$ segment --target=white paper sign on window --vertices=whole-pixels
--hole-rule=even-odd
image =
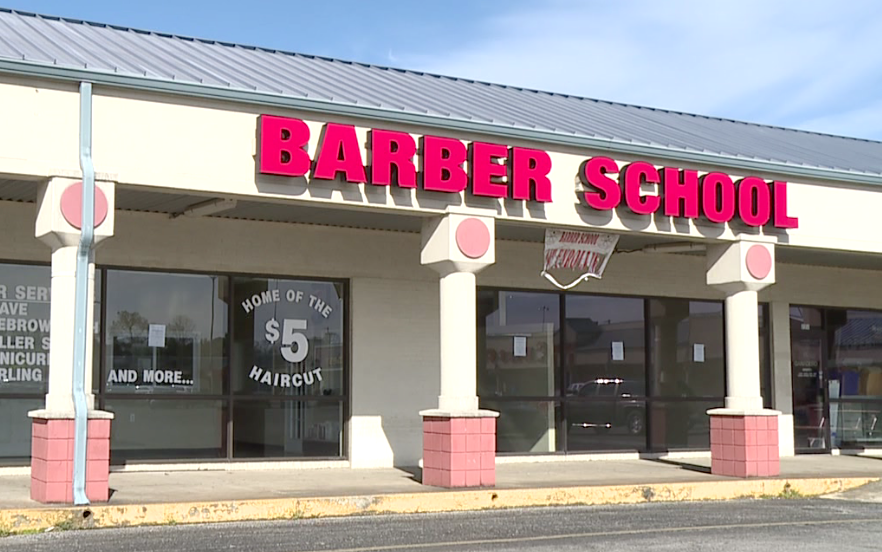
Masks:
[[[694,362],[699,362],[701,363],[705,362],[705,345],[696,343],[693,347],[693,356]]]
[[[161,348],[165,347],[166,331],[166,326],[161,324],[149,324],[148,342],[148,346]]]
[[[612,361],[624,361],[624,346],[623,342],[619,341],[614,341],[611,345]]]
[[[527,340],[526,336],[514,336],[513,345],[513,357],[527,357]]]

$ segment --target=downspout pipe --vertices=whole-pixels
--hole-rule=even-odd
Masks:
[[[74,455],[73,464],[73,499],[75,505],[89,505],[85,490],[87,450],[88,410],[85,386],[87,343],[92,333],[88,325],[89,269],[92,258],[94,241],[94,218],[95,174],[92,156],[92,84],[88,82],[80,82],[80,165],[82,172],[82,206],[81,231],[77,254],[75,280],[74,353],[72,392],[75,417]]]

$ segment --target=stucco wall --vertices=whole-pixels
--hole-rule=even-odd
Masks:
[[[166,215],[119,212],[116,236],[101,245],[95,256],[99,265],[176,270],[212,271],[343,278],[350,278],[351,372],[351,410],[349,455],[354,467],[413,465],[421,456],[421,426],[418,410],[435,406],[439,389],[438,358],[438,289],[436,273],[419,265],[420,237],[416,234],[305,225],[228,220],[211,218],[170,220]],[[628,253],[614,256],[603,279],[581,284],[576,291],[584,292],[721,299],[720,294],[704,284],[704,258],[699,256]],[[774,300],[776,304],[797,303],[882,309],[882,295],[878,291],[879,272],[778,264],[778,283],[762,293],[761,300]],[[534,243],[503,241],[497,243],[497,263],[479,275],[479,285],[532,289],[550,289],[546,281],[539,276],[542,246]],[[4,231],[0,244],[0,260],[49,261],[49,250],[33,237],[35,205],[0,201],[0,217]],[[775,331],[776,339],[789,349],[786,331]]]
[[[382,210],[436,213],[450,206],[464,206],[486,215],[538,225],[553,225],[581,228],[591,227],[658,235],[729,240],[735,237],[739,227],[682,221],[673,222],[670,217],[628,214],[625,210],[598,212],[580,204],[573,185],[580,163],[589,157],[608,153],[571,147],[492,138],[477,135],[335,117],[332,122],[356,124],[363,160],[368,159],[365,146],[367,131],[374,126],[411,132],[416,138],[426,133],[447,135],[467,141],[484,140],[548,150],[552,160],[553,202],[543,204],[408,190],[347,183],[260,175],[256,166],[258,116],[264,112],[307,119],[311,130],[309,153],[316,154],[322,124],[329,120],[319,115],[207,100],[99,87],[95,87],[93,140],[96,169],[105,177],[116,182],[224,196],[281,199]],[[0,132],[0,174],[19,176],[78,175],[78,94],[72,85],[4,77],[0,85],[0,119],[8,131]],[[789,182],[789,214],[800,218],[800,228],[768,234],[771,240],[794,246],[882,253],[882,241],[876,239],[876,214],[882,210],[882,193],[875,187],[798,180]],[[718,167],[696,165],[687,167],[701,171],[722,170]],[[783,179],[771,172],[754,176]],[[660,159],[645,159],[659,165],[671,165]],[[750,175],[723,170],[736,178]],[[619,165],[633,159],[619,157]],[[646,193],[657,193],[648,186]]]

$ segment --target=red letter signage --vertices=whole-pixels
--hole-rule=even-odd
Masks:
[[[361,144],[355,126],[329,122],[324,125],[314,161],[307,150],[310,137],[309,127],[303,120],[262,114],[259,118],[258,169],[259,174],[300,177],[310,174],[314,178],[332,180],[341,176],[347,182],[387,186],[459,194],[468,189],[475,196],[547,203],[552,201],[552,158],[546,151],[482,142],[465,143],[458,139],[423,134],[419,143],[407,132],[377,129],[369,130],[366,148],[368,164],[364,164]],[[637,216],[663,215],[670,217],[700,219],[720,224],[735,222],[752,227],[798,228],[798,218],[787,215],[787,182],[769,182],[752,175],[735,181],[723,172],[709,172],[700,177],[697,170],[658,166],[646,161],[633,161],[621,168],[611,157],[597,156],[582,161],[577,176],[583,188],[585,202],[593,209],[607,211],[624,206]],[[416,154],[421,158],[419,168],[414,162]]]
[[[259,121],[259,173],[286,176],[304,176],[310,171],[310,158],[305,148],[308,142],[310,135],[308,126],[302,120],[266,115],[261,115]]]
[[[665,216],[695,218],[702,216],[714,223],[728,223],[738,218],[746,226],[760,227],[770,224],[777,228],[798,228],[798,218],[787,216],[787,202],[786,183],[777,181],[771,184],[757,177],[746,177],[734,183],[731,177],[721,172],[711,172],[699,178],[697,171],[665,166],[661,171],[648,162],[632,162],[620,171],[614,159],[599,156],[585,160],[579,168],[578,178],[586,189],[584,196],[587,204],[596,210],[611,210],[620,206],[623,201],[632,212],[639,215],[650,215],[662,210]],[[641,188],[646,183],[659,184],[659,195],[644,195]],[[618,182],[609,176],[619,172]]]
[[[657,210],[660,204],[660,198],[656,195],[641,195],[641,190],[644,182],[658,184],[660,180],[658,172],[651,164],[644,162],[635,162],[626,166],[622,172],[621,178],[625,192],[626,204],[635,214],[652,214]]]
[[[455,139],[430,136],[424,136],[422,140],[421,165],[423,177],[423,186],[424,190],[459,193],[466,189],[468,177],[463,167],[467,154],[466,146],[460,141]]]
[[[469,169],[472,182],[472,193],[477,196],[482,196],[503,198],[508,196],[508,187],[506,183],[497,182],[507,176],[507,168],[505,161],[508,150],[507,146],[478,142],[473,142],[469,149]],[[502,163],[497,161],[502,159]]]
[[[519,200],[529,200],[534,199],[539,202],[552,202],[551,182],[548,176],[552,167],[551,157],[545,151],[519,147],[512,147],[509,154],[510,176],[512,183],[512,198]]]
[[[616,181],[605,175],[609,173],[617,173],[619,169],[615,161],[606,157],[594,157],[582,163],[578,176],[582,184],[587,190],[584,195],[587,204],[597,210],[612,210],[620,204],[622,195],[620,186]]]
[[[699,181],[698,172],[694,170],[681,170],[671,167],[665,167],[662,172],[662,193],[664,204],[664,214],[667,216],[693,218],[699,218]]]
[[[710,222],[723,223],[730,221],[735,216],[736,200],[734,184],[729,176],[718,172],[711,172],[701,178],[702,210]]]
[[[787,216],[787,188],[785,182],[775,181],[773,184],[774,192],[773,196],[774,226],[780,228],[798,228],[798,218]]]
[[[328,123],[324,127],[319,146],[319,151],[313,176],[322,179],[335,179],[338,172],[343,172],[345,180],[349,182],[362,183],[366,181],[365,173],[357,137],[354,126]]]
[[[738,196],[738,216],[749,226],[761,227],[767,224],[771,217],[771,193],[768,183],[757,177],[748,177],[740,180],[737,184]]]
[[[391,185],[393,181],[393,174],[397,176],[396,182],[398,186],[408,188],[415,188],[417,184],[416,169],[413,162],[413,158],[416,153],[416,142],[410,134],[392,131],[374,129],[369,132],[369,139],[370,147],[369,156],[370,180],[373,185]]]

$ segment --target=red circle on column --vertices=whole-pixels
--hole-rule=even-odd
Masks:
[[[753,245],[748,249],[745,260],[747,269],[751,276],[757,279],[763,279],[767,277],[771,271],[772,265],[772,258],[770,253],[767,248],[761,245]]]
[[[82,225],[82,182],[77,182],[66,188],[62,194],[60,203],[61,211],[64,218],[71,226],[80,229]],[[96,186],[95,189],[95,199],[94,222],[95,227],[100,226],[106,219],[108,212],[108,202],[106,197],[102,190]]]
[[[456,244],[461,252],[466,256],[473,259],[480,258],[488,252],[490,245],[490,233],[487,227],[481,220],[474,218],[467,218],[460,223],[456,230],[455,235]]]

